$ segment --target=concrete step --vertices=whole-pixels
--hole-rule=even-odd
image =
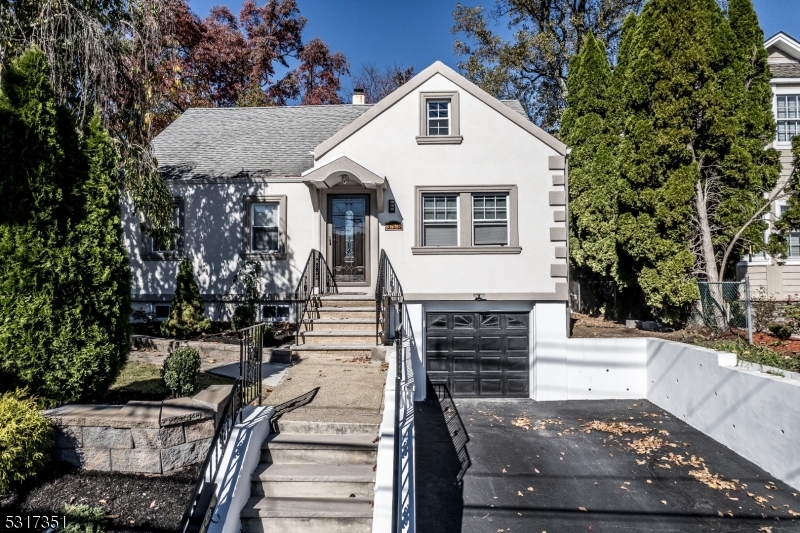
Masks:
[[[261,462],[279,464],[288,463],[331,464],[375,464],[377,455],[377,443],[373,443],[374,437],[369,434],[315,434],[301,433],[297,434],[283,433],[270,435],[261,447]]]
[[[303,322],[302,327],[305,331],[367,331],[376,332],[376,321],[373,313],[372,318],[354,318],[350,317],[332,318],[317,318],[309,320],[308,319]]]
[[[356,307],[332,307],[328,306],[309,308],[308,307],[306,317],[315,318],[329,319],[345,317],[350,318],[370,318],[374,320],[376,316],[376,308],[373,301],[373,305],[360,306]]]
[[[349,344],[376,345],[376,334],[374,330],[370,331],[359,331],[343,330],[335,331],[316,330],[312,331],[301,331],[298,340],[298,344]]]
[[[320,435],[340,435],[365,434],[374,439],[379,433],[379,423],[374,424],[355,422],[323,422],[296,420],[286,420],[282,418],[277,421],[278,430],[282,433]]]
[[[290,348],[294,354],[301,357],[310,356],[314,356],[356,358],[362,357],[367,358],[371,358],[372,346],[365,344],[328,344],[311,343],[307,344],[292,345]]]
[[[374,490],[374,479],[373,464],[306,464],[298,463],[276,464],[265,464],[261,463],[256,469],[251,478],[251,494],[274,498],[287,497],[313,497],[348,498],[351,494],[355,497],[372,497]]]
[[[347,498],[343,499],[323,498],[264,498],[255,496],[250,498],[241,513],[243,533],[304,533],[315,532],[338,533],[371,533],[373,511],[372,498]]]
[[[317,301],[320,307],[363,307],[371,305],[374,309],[375,303],[374,297],[363,295],[365,296],[349,295],[327,295],[319,298]]]

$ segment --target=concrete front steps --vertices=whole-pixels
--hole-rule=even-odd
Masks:
[[[374,298],[365,294],[351,293],[320,296],[311,301],[302,322],[296,344],[291,347],[293,354],[300,356],[337,356],[370,358],[371,348],[376,345],[376,308]]]
[[[313,532],[328,533],[366,533],[371,531],[372,525],[374,482],[377,446],[373,441],[378,433],[378,425],[358,423],[324,423],[279,420],[280,433],[270,435],[262,447],[261,462],[251,478],[251,496],[241,515],[243,533],[288,533]]]

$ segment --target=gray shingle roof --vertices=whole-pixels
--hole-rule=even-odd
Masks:
[[[248,108],[193,108],[186,111],[153,140],[153,151],[163,175],[168,179],[236,178],[259,177],[296,177],[313,166],[313,157],[309,154],[315,147],[367,111],[371,105],[327,105]],[[504,104],[524,115],[524,111],[518,100],[505,100]]]
[[[768,65],[773,78],[800,78],[800,63],[777,63]]]

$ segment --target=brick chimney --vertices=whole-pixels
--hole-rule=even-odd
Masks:
[[[365,92],[363,88],[355,88],[352,98],[352,105],[365,105]]]

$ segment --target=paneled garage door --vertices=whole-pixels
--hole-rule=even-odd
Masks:
[[[426,313],[426,353],[427,373],[432,383],[446,383],[453,397],[529,397],[529,315],[525,313]]]

